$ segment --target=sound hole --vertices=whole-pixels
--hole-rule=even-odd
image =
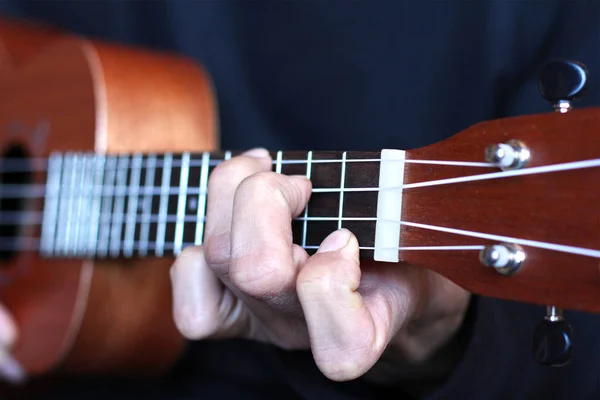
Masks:
[[[31,163],[24,148],[18,145],[15,145],[7,147],[0,155],[0,237],[2,237],[0,245],[0,264],[12,259],[19,251],[19,243],[18,239],[24,229],[27,206],[29,202],[26,194],[19,195],[15,195],[16,186],[25,185],[32,183],[33,173]]]

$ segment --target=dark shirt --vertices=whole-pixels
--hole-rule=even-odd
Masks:
[[[7,12],[56,24],[65,29],[103,39],[181,52],[203,63],[213,77],[219,101],[222,148],[243,149],[261,145],[271,149],[326,150],[378,150],[382,148],[413,148],[442,140],[479,121],[506,116],[551,111],[551,107],[538,95],[536,75],[543,63],[553,57],[576,59],[586,64],[590,71],[590,92],[577,106],[600,105],[600,1],[408,1],[197,1],[3,1],[1,8]],[[530,348],[533,328],[545,316],[543,307],[477,297],[463,333],[466,345],[463,357],[445,381],[432,383],[425,399],[600,399],[600,319],[592,314],[565,312],[575,331],[573,364],[557,369],[539,366],[532,360]],[[51,398],[126,398],[203,399],[222,398],[261,399],[265,398],[338,399],[385,398],[381,390],[361,379],[343,384],[328,381],[317,370],[308,352],[286,352],[255,343],[229,341],[194,343],[170,378],[131,385],[105,382],[84,382]],[[389,389],[391,399],[411,398],[412,384],[399,384]]]

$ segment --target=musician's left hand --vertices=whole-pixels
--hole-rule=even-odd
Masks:
[[[342,381],[357,378],[372,368],[384,353],[401,360],[400,364],[418,366],[430,359],[437,349],[453,337],[462,324],[469,300],[469,294],[443,277],[420,268],[393,264],[368,265],[359,263],[359,249],[356,237],[346,229],[333,232],[322,244],[317,254],[310,257],[302,248],[292,243],[291,219],[303,212],[311,193],[311,182],[301,177],[289,177],[270,172],[272,159],[259,151],[233,158],[219,165],[210,176],[205,241],[203,247],[186,249],[172,267],[175,321],[181,332],[190,339],[220,338],[246,338],[267,342],[286,349],[310,349],[319,368],[330,379]]]

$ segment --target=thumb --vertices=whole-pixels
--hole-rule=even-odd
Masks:
[[[363,287],[364,295],[359,292],[361,280],[361,272],[359,260],[359,247],[356,237],[344,228],[333,233],[324,240],[316,254],[309,259],[301,269],[297,282],[297,290],[305,315],[310,335],[312,352],[318,367],[330,379],[340,381],[355,379],[368,371],[377,361],[405,318],[406,312],[387,286],[369,282],[368,287]]]
[[[0,304],[0,380],[14,384],[19,384],[24,382],[26,378],[26,373],[17,360],[11,355],[10,350],[14,344],[18,336],[15,322],[12,316],[4,306]]]

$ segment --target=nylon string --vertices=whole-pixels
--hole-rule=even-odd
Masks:
[[[401,190],[422,187],[471,182],[476,181],[538,174],[596,167],[600,166],[600,159],[594,159],[535,167],[517,170],[503,171],[406,184],[395,188],[389,188],[384,190]],[[439,226],[429,225],[406,221],[387,221],[423,229],[427,229],[490,240],[507,241],[528,246],[593,257],[600,258],[600,250],[591,249],[523,239],[519,238],[513,238],[486,233],[469,231]],[[160,194],[182,194],[180,188],[171,189],[155,188],[148,190],[139,189],[132,191],[123,186],[123,190],[103,191],[104,195]],[[406,248],[398,247],[398,250],[428,250],[437,249],[452,250],[479,249],[483,246],[425,246]],[[376,187],[368,188],[314,188],[312,193],[377,191],[382,190]],[[39,223],[40,214],[16,213],[0,218],[0,225],[4,225],[6,221],[17,220],[25,215],[25,219],[33,220],[32,223]],[[296,218],[307,221],[312,220],[334,220],[341,224],[341,220],[369,220],[376,221],[376,218],[346,218],[308,217]],[[381,161],[376,159],[367,160],[363,159],[360,160],[311,160],[311,163],[322,162],[356,162]],[[207,194],[199,189],[189,188],[184,192],[188,194]],[[456,165],[483,166],[482,163],[464,163],[454,162],[446,165]],[[441,161],[424,160],[411,160],[417,163],[445,163]],[[12,238],[0,237],[2,244],[0,248]],[[26,185],[2,185],[13,189],[17,186],[28,186]],[[165,218],[156,216],[157,220],[165,223]],[[38,196],[43,195],[44,186],[35,184],[43,190]],[[297,160],[298,163],[307,163],[307,160]],[[167,220],[171,220],[174,216],[167,216]],[[200,222],[198,218],[192,218],[196,222]],[[34,237],[27,240],[40,240]],[[175,223],[179,221],[175,215]],[[164,242],[163,246],[169,245]],[[293,159],[290,163],[297,161]],[[189,164],[193,164],[190,159]],[[278,160],[283,163],[286,161]]]
[[[3,173],[17,173],[37,171],[43,172],[47,171],[47,158],[28,159],[6,158],[0,158],[0,165]],[[497,167],[491,163],[460,161],[430,160],[417,160],[405,159],[404,163],[427,164],[433,165],[456,166],[494,168]],[[162,167],[166,164],[161,160],[152,161],[147,158],[134,168],[144,168],[149,166],[156,167]],[[273,160],[272,165],[283,165],[306,164],[309,162],[305,159],[295,160],[285,160]],[[333,164],[345,162],[342,159],[311,159],[310,164]],[[346,159],[345,163],[359,163],[378,162],[383,161],[379,158],[369,158],[367,159]],[[190,167],[200,167],[204,164],[201,159],[190,159],[188,163]],[[224,160],[211,159],[208,164],[209,167],[214,167],[220,164]],[[183,166],[183,161],[179,160],[174,160],[169,164],[174,167],[179,167]],[[112,155],[110,156],[95,156],[99,158],[115,158],[119,155]],[[131,154],[132,158],[138,154]],[[384,160],[387,162],[393,161],[391,160]],[[157,156],[150,154],[150,157]],[[229,159],[225,156],[225,160]],[[133,169],[133,166],[128,169]]]
[[[538,174],[590,168],[600,166],[600,159],[587,160],[557,164],[547,165],[516,170],[512,170],[481,174],[472,175],[406,184],[401,186],[382,189],[377,187],[347,188],[313,188],[311,192],[316,193],[363,192],[368,192],[388,190],[403,190],[422,187],[435,186],[458,183],[465,183],[477,181]],[[45,197],[46,186],[41,184],[35,185],[6,184],[0,186],[2,188],[9,189],[9,193],[6,197],[4,191],[0,192],[0,198],[26,198]],[[136,194],[167,194],[171,195],[180,194],[180,187],[170,187],[167,191],[162,188],[154,187],[150,189],[131,189],[127,186],[115,186],[111,188],[105,188],[101,190],[102,195],[111,196],[115,196]],[[185,193],[190,194],[207,194],[206,190],[202,190],[199,188],[188,188]]]
[[[293,220],[302,221],[384,221],[417,228],[437,231],[487,240],[492,240],[504,242],[509,242],[526,246],[591,257],[600,258],[600,250],[557,244],[548,242],[538,241],[492,234],[488,233],[464,230],[440,226],[424,224],[406,221],[394,221],[379,219],[372,217],[346,217],[342,218],[332,217],[298,217]],[[399,246],[397,250],[429,250],[433,249],[456,250],[465,250],[465,246],[421,246],[405,248]],[[4,237],[0,237],[0,242],[14,241],[14,239]],[[169,222],[179,222],[177,216],[170,216]],[[165,219],[158,216],[152,216],[158,221],[165,222]],[[33,239],[38,240],[37,238],[24,238],[25,241]],[[474,246],[468,246],[468,249],[475,250]],[[167,243],[161,243],[161,246],[167,246]],[[202,218],[200,222],[204,222],[205,218]],[[483,248],[482,244],[477,250]],[[374,249],[362,247],[361,249]],[[312,248],[305,245],[304,248]],[[193,221],[198,221],[194,218]]]

